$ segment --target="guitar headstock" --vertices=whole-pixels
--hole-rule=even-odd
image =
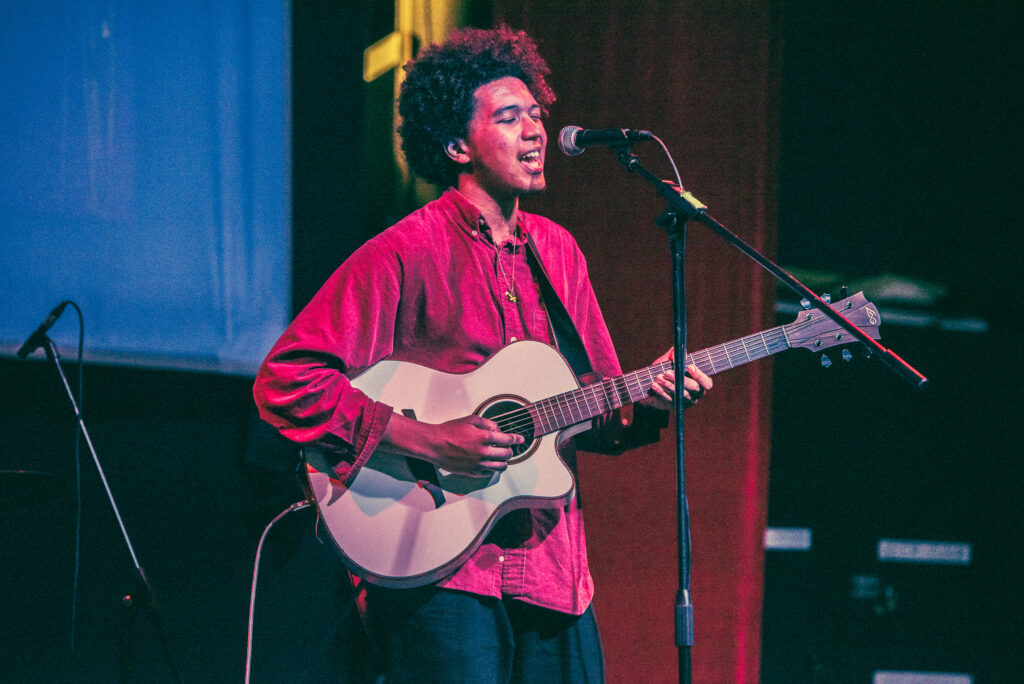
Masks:
[[[859,340],[818,309],[810,309],[800,313],[795,321],[782,327],[791,347],[802,347],[816,352],[844,344],[855,344]],[[872,338],[876,340],[882,339],[879,330],[881,318],[878,308],[866,300],[862,291],[829,305]],[[845,349],[842,357],[848,361],[853,356]],[[830,365],[830,362],[823,358],[823,365]]]

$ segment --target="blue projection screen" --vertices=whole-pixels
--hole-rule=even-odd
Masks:
[[[43,1],[6,3],[0,28],[0,63],[4,75],[0,99],[0,353],[11,356],[60,300],[73,300],[85,314],[85,357],[91,361],[251,374],[288,321],[290,301],[289,7],[287,0],[209,0],[205,2],[163,3],[128,0]],[[78,339],[77,317],[70,306],[49,334],[65,357],[73,355]]]

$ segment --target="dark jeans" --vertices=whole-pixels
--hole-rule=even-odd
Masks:
[[[431,588],[411,590],[390,590],[371,587],[367,596],[367,626],[372,640],[379,649],[387,682],[489,683],[600,684],[604,681],[604,663],[600,637],[591,607],[581,616],[567,615],[511,600],[502,600]]]

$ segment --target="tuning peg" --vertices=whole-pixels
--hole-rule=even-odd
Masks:
[[[845,299],[849,296],[848,288],[846,285],[842,285],[841,288],[841,299]]]
[[[849,362],[853,359],[853,354],[847,349],[842,349],[842,358],[845,362]]]
[[[809,310],[811,306],[811,304],[809,300],[805,298],[804,298],[800,300],[800,302],[801,307],[805,310]]]
[[[827,355],[823,354],[821,357],[821,366],[824,368],[828,368],[832,365],[832,361]]]
[[[828,293],[822,293],[821,298],[826,304],[830,304],[831,302],[831,295]]]

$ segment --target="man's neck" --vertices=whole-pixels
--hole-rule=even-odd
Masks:
[[[491,237],[495,244],[503,244],[515,235],[518,216],[518,197],[500,201],[474,184],[459,183],[459,191],[477,207],[491,232]]]

